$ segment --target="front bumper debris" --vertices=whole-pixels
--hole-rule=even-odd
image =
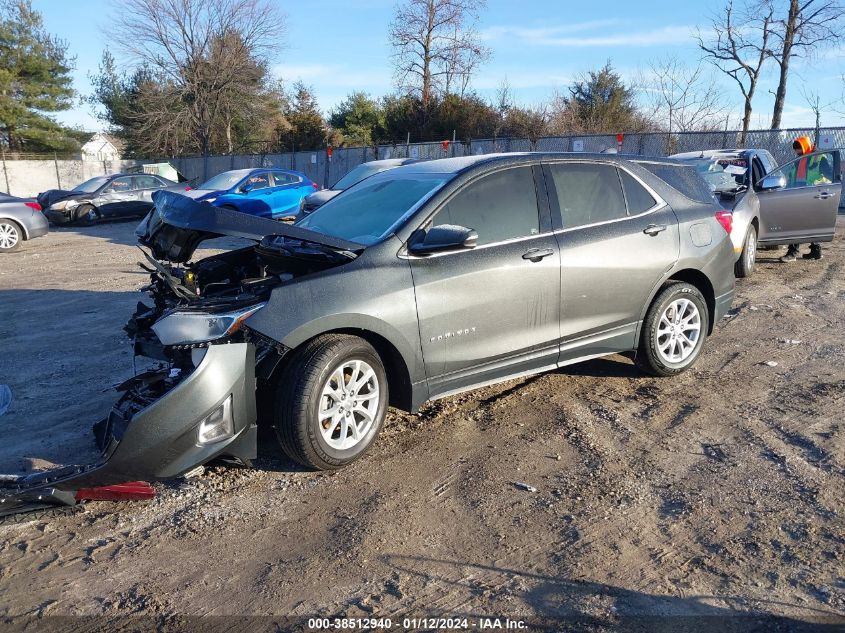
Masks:
[[[256,457],[257,441],[255,386],[255,347],[249,343],[210,345],[198,367],[186,376],[166,370],[142,373],[119,386],[124,393],[107,417],[95,425],[95,435],[102,451],[100,459],[95,464],[63,467],[24,476],[0,476],[0,517],[55,506],[73,506],[80,498],[77,493],[82,490],[136,481],[164,480],[178,476],[219,456],[228,456],[246,464]],[[233,431],[231,437],[203,446],[198,441],[198,427],[201,421],[230,397]]]

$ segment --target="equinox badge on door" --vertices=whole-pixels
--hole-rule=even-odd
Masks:
[[[431,337],[429,342],[441,341],[445,339],[448,339],[461,336],[464,336],[476,333],[476,327],[469,327],[471,328],[459,329],[461,330],[447,332],[443,334]]]

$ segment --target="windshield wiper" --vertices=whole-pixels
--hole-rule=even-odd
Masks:
[[[279,251],[299,255],[327,255],[334,256],[339,255],[350,260],[356,259],[359,253],[345,248],[337,247],[319,242],[288,237],[281,235],[268,235],[261,240],[259,244],[259,248],[269,250]]]

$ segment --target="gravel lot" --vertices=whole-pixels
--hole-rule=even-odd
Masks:
[[[0,527],[0,618],[67,615],[148,616],[161,626],[174,622],[174,615],[267,615],[376,617],[437,616],[556,618],[559,625],[594,630],[649,626],[653,615],[725,630],[737,622],[766,631],[773,625],[796,628],[845,625],[845,252],[842,239],[845,217],[840,217],[836,242],[826,246],[823,261],[777,264],[781,251],[761,251],[756,275],[739,283],[734,310],[717,327],[696,367],[676,379],[642,377],[627,358],[611,357],[437,401],[415,416],[394,412],[369,457],[333,475],[303,472],[284,459],[268,437],[255,470],[214,466],[198,477],[158,485],[154,502],[90,503],[82,514]],[[0,472],[20,472],[54,463],[78,462],[95,456],[90,424],[104,415],[116,396],[110,387],[132,374],[130,345],[122,331],[146,278],[138,269],[132,222],[53,232],[0,259],[0,382],[10,385],[15,399],[0,421]],[[520,489],[514,482],[527,482],[536,492]]]

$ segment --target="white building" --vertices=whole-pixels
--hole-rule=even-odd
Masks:
[[[123,142],[107,134],[103,133],[97,132],[82,146],[81,151],[82,160],[89,161],[112,161],[121,159],[121,151],[123,148]]]

